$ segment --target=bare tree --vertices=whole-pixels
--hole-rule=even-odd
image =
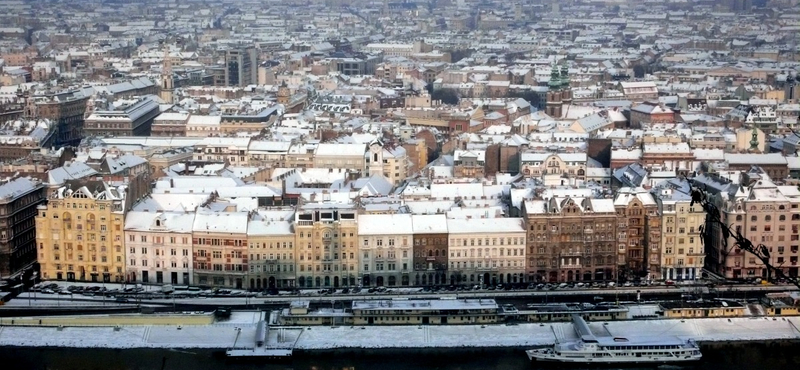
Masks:
[[[701,240],[704,246],[707,246],[717,239],[720,239],[721,247],[721,252],[726,258],[731,248],[739,249],[756,257],[765,267],[767,271],[767,280],[770,281],[774,278],[781,279],[799,288],[800,288],[800,278],[789,276],[784,272],[781,265],[776,266],[772,264],[769,248],[762,243],[756,244],[741,234],[741,232],[733,229],[722,220],[722,215],[719,209],[709,198],[707,192],[697,187],[693,187],[691,205],[700,204],[706,213],[706,221],[700,228]],[[729,247],[729,239],[734,239],[734,244]],[[717,238],[717,233],[721,234],[721,238]]]

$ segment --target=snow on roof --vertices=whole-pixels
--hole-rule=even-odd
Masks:
[[[133,211],[152,212],[191,212],[196,211],[197,207],[207,202],[210,198],[210,194],[179,194],[157,193],[152,193],[133,206]]]
[[[253,220],[248,222],[247,231],[248,236],[293,236],[294,232],[291,221],[277,220]]]
[[[248,212],[220,212],[198,211],[196,215],[192,229],[195,232],[223,233],[238,234],[246,234],[248,225]]]
[[[436,199],[443,199],[448,198],[453,199],[456,197],[468,198],[472,197],[476,197],[480,198],[484,195],[483,190],[483,183],[451,184],[435,183],[430,185],[431,194],[431,198]]]
[[[83,162],[67,162],[61,167],[48,171],[48,183],[51,185],[58,185],[63,183],[68,180],[85,178],[86,177],[96,175],[98,172],[93,169]]]
[[[352,310],[364,310],[368,311],[377,310],[383,311],[388,310],[434,311],[445,310],[497,310],[499,307],[494,299],[444,299],[440,300],[435,299],[431,300],[374,300],[352,301]]]
[[[736,153],[725,153],[725,160],[730,164],[742,164],[765,165],[778,165],[787,164],[787,159],[780,153],[757,154],[755,153],[742,154]]]
[[[229,177],[211,176],[177,176],[169,178],[163,178],[158,180],[154,189],[160,192],[175,192],[180,189],[192,190],[195,189],[202,189],[204,193],[214,191],[219,188],[234,187],[242,185],[241,180]]]
[[[612,149],[611,155],[612,159],[618,159],[637,160],[641,158],[642,153],[642,149],[620,148]]]
[[[363,156],[366,150],[366,144],[351,144],[329,143],[321,143],[316,147],[315,155],[320,156]]]
[[[475,233],[482,234],[491,234],[498,233],[502,234],[511,233],[525,233],[525,228],[521,218],[475,218],[471,219],[447,219],[447,229],[450,234],[471,234]]]
[[[530,200],[523,203],[528,214],[537,214],[560,213],[563,207],[567,205],[569,200],[584,212],[589,213],[606,213],[615,214],[614,200],[610,199],[599,199],[575,197],[555,197],[543,200]]]
[[[587,162],[587,153],[544,153],[526,152],[520,154],[521,162],[542,162],[553,156],[560,158],[564,162]]]
[[[191,115],[187,121],[187,125],[194,125],[215,126],[220,126],[222,116],[193,115]]]
[[[7,199],[12,199],[16,198],[33,190],[37,188],[40,183],[33,179],[26,177],[20,177],[0,185],[0,199],[9,198]]]
[[[169,232],[170,233],[191,233],[193,226],[195,216],[195,212],[185,213],[163,212],[152,212],[130,211],[125,216],[125,231]]]
[[[438,214],[436,215],[412,215],[413,234],[431,234],[448,233],[448,222],[444,214]]]
[[[682,142],[678,143],[650,143],[644,144],[644,154],[651,153],[692,153],[692,149],[689,147],[688,143]]]
[[[292,143],[288,141],[276,141],[256,140],[252,140],[249,145],[249,150],[251,153],[260,151],[265,152],[288,152],[289,148],[290,148]]]
[[[614,205],[622,206],[626,206],[635,199],[637,199],[645,206],[649,206],[656,205],[656,202],[652,194],[643,188],[640,187],[638,188],[623,187],[618,190],[617,195],[614,200]]]
[[[381,235],[400,235],[413,233],[412,214],[367,214],[358,216],[358,236]]]
[[[485,150],[454,150],[453,157],[454,161],[458,161],[463,159],[465,157],[476,158],[479,163],[485,161]]]
[[[227,137],[205,137],[195,146],[221,147],[234,148],[242,148],[247,149],[250,143],[251,138]]]
[[[181,112],[166,112],[162,113],[154,119],[154,123],[158,123],[158,121],[186,121],[189,117],[189,113]]]

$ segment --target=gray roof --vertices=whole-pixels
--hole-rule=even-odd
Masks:
[[[37,188],[40,184],[39,182],[33,179],[25,177],[26,178],[17,178],[8,182],[4,184],[0,185],[0,199],[8,198],[12,200],[20,196],[28,193],[33,190]]]

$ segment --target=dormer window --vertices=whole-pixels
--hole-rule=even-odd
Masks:
[[[161,225],[161,220],[157,219],[155,222],[155,225],[160,227]]]

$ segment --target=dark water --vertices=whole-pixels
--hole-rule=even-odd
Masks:
[[[116,350],[100,349],[64,349],[0,348],[0,369],[17,370],[215,370],[229,369],[236,370],[407,370],[500,370],[537,369],[527,359],[522,350],[421,350],[339,351],[297,355],[293,360],[283,363],[252,362],[248,363],[230,362],[208,350],[195,350],[177,351],[153,349]],[[717,344],[713,346],[703,346],[704,361],[686,369],[709,370],[765,369],[772,370],[796,370],[800,362],[800,342],[790,343]]]

